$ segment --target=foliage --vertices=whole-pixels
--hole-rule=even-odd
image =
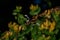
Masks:
[[[1,40],[28,40],[28,37],[30,37],[30,40],[56,40],[56,36],[54,35],[57,35],[59,31],[60,27],[60,21],[59,16],[60,18],[59,14],[60,16],[60,10],[57,8],[48,9],[48,10],[43,12],[43,13],[40,14],[36,13],[38,14],[33,14],[33,13],[30,15],[34,16],[32,19],[27,22],[27,20],[29,19],[25,18],[23,14],[21,14],[21,11],[22,7],[21,6],[17,6],[15,10],[14,9],[13,14],[18,22],[18,24],[15,22],[10,22],[8,23],[9,31],[4,32],[1,36],[0,39]],[[27,36],[24,36],[29,34],[31,36],[25,37]],[[34,11],[33,11],[34,13],[36,12]],[[37,10],[36,8],[35,10]],[[38,11],[40,11],[39,9]],[[36,17],[37,15],[37,19]],[[38,6],[38,8],[39,8],[39,7]],[[33,9],[32,8],[32,10],[33,10]],[[31,12],[31,11],[30,10],[30,12]],[[41,19],[41,17],[42,17],[42,18]],[[35,20],[35,18],[36,18],[36,19]],[[60,39],[60,38],[59,37],[59,39]]]

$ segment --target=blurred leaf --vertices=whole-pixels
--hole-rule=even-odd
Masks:
[[[29,14],[33,16],[38,14],[41,10],[41,8],[37,8],[39,9],[36,9],[36,11],[30,11],[30,13]]]
[[[24,24],[26,22],[27,18],[26,18],[21,14],[19,14],[17,18],[18,23],[20,24]]]

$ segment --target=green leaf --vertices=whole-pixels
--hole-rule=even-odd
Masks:
[[[26,22],[27,18],[26,18],[21,14],[20,13],[17,17],[17,20],[19,24],[24,24]]]
[[[39,8],[34,11],[30,11],[30,13],[28,13],[32,16],[36,15],[42,10]]]

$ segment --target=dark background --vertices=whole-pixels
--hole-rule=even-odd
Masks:
[[[0,29],[2,32],[2,33],[7,30],[9,30],[8,27],[7,23],[8,24],[11,20],[12,21],[14,22],[15,20],[13,15],[12,17],[12,12],[15,8],[17,4],[19,6],[20,4],[23,8],[23,12],[27,13],[28,13],[28,10],[30,9],[28,9],[31,3],[33,3],[32,0],[0,0]],[[54,6],[59,6],[60,3],[59,0],[51,0],[52,4],[51,8],[56,7]],[[42,6],[43,3],[44,5],[44,2],[43,1],[45,0],[42,1],[41,5]],[[47,7],[49,8],[48,5]],[[41,7],[42,8],[44,7]],[[45,7],[45,9],[46,9],[46,8]],[[23,13],[23,14],[24,14],[25,13]]]

